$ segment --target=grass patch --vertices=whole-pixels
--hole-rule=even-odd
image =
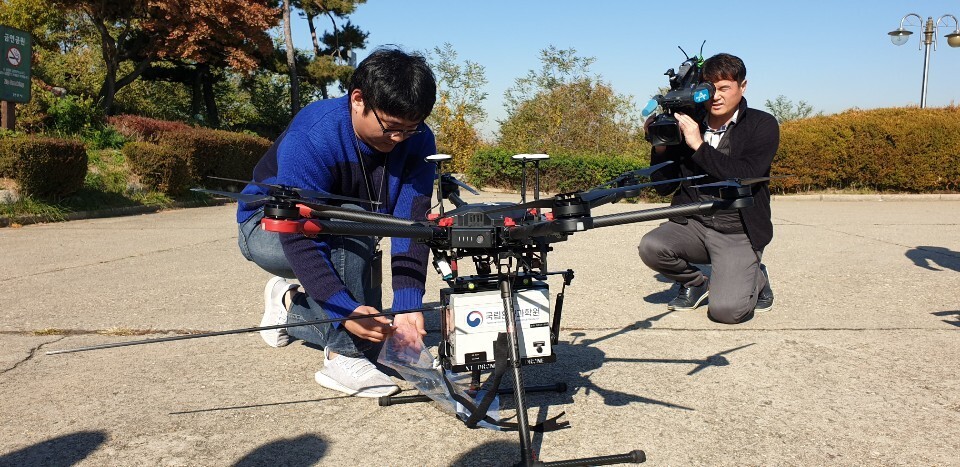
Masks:
[[[22,219],[38,217],[48,221],[64,221],[69,213],[141,206],[158,207],[169,207],[178,202],[185,202],[202,204],[211,200],[210,196],[193,192],[174,198],[160,192],[145,189],[130,169],[121,151],[116,149],[88,149],[88,169],[82,189],[70,196],[55,200],[41,199],[28,196],[23,196],[14,203],[0,203],[0,217],[5,217],[15,224]]]

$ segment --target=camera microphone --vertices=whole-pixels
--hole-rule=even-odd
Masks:
[[[642,109],[641,114],[643,118],[645,118],[652,114],[656,110],[659,105],[658,101],[655,99],[650,99],[645,107]]]

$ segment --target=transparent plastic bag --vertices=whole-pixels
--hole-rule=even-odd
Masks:
[[[466,392],[470,382],[470,374],[457,374],[443,369],[437,360],[426,347],[417,331],[412,326],[402,325],[385,341],[379,356],[379,362],[397,371],[403,379],[411,383],[423,394],[432,400],[444,411],[456,416],[463,421],[467,420],[471,414],[470,410],[462,404],[456,401],[455,396],[472,401],[476,407],[487,393],[482,389],[471,396]],[[492,420],[501,421],[499,413],[499,395],[496,395],[486,412],[486,417]],[[501,427],[482,420],[477,423],[477,427],[503,431]],[[449,386],[445,383],[444,378],[450,382]]]

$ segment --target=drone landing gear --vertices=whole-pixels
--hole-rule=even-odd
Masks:
[[[521,454],[522,458],[518,465],[529,466],[540,465],[547,466],[551,465],[560,466],[583,466],[616,464],[629,462],[638,463],[646,461],[643,451],[635,450],[627,454],[574,459],[546,463],[536,460],[531,443],[531,436],[528,418],[520,356],[518,324],[513,304],[513,293],[511,289],[512,278],[508,275],[501,274],[498,281],[504,306],[507,329],[509,360],[514,380],[514,395],[517,407],[517,419],[519,427]]]
[[[507,363],[511,371],[514,382],[513,388],[500,388],[498,377],[496,387],[497,393],[503,395],[512,393],[516,404],[517,428],[520,437],[521,459],[516,465],[528,467],[533,466],[590,466],[646,462],[645,453],[641,450],[636,450],[623,454],[573,459],[551,462],[544,462],[537,460],[532,445],[531,429],[528,418],[526,398],[526,394],[540,392],[564,392],[568,389],[566,383],[556,383],[552,385],[525,386],[521,368],[523,364],[520,352],[520,336],[514,303],[514,292],[511,285],[515,278],[509,273],[500,272],[497,279],[505,313],[506,331]],[[378,403],[382,406],[397,404],[429,401],[431,399],[423,394],[413,396],[381,397]],[[473,370],[471,387],[480,388],[480,370]],[[562,428],[564,423],[557,426]]]

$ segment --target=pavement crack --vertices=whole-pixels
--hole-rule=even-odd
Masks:
[[[64,335],[50,341],[44,342],[30,349],[27,356],[14,364],[14,365],[8,368],[0,370],[0,376],[4,375],[9,372],[15,369],[21,365],[34,358],[34,357],[40,349],[49,344],[54,344],[66,338],[68,336]]]

